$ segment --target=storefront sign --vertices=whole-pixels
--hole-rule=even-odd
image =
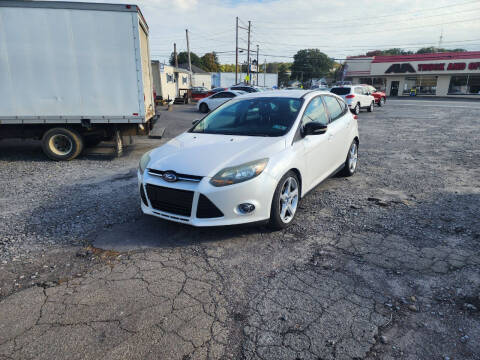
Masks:
[[[445,63],[423,64],[418,64],[418,71],[462,71],[467,68],[467,64],[463,62],[456,62],[454,63],[448,63],[448,65]],[[476,70],[480,69],[480,62],[474,62],[469,64],[468,65],[468,70]]]
[[[468,69],[471,70],[479,70],[480,68],[480,62],[473,62],[468,65]]]
[[[445,63],[439,63],[435,64],[418,64],[418,71],[444,71],[445,69]]]
[[[468,64],[464,62],[452,62],[450,63],[440,63],[422,64],[418,64],[416,69],[420,72],[435,71],[462,71],[467,69],[472,70],[480,70],[480,62],[474,62]],[[386,74],[393,73],[397,74],[412,73],[416,72],[412,65],[408,63],[401,64],[391,64],[385,72]]]
[[[392,64],[385,72],[386,74],[391,73],[414,73],[416,72],[412,65],[408,63],[403,63],[405,64]]]

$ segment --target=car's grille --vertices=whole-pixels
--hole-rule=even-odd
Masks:
[[[201,194],[199,198],[197,209],[197,218],[214,218],[223,217],[224,215],[207,197],[202,194]]]
[[[202,176],[192,175],[186,174],[174,173],[179,181],[183,180],[184,181],[200,182],[201,181],[203,177]],[[148,169],[148,173],[151,175],[161,177],[163,178],[164,173],[168,172],[166,171],[152,169]]]
[[[178,215],[190,217],[194,193],[195,192],[190,191],[175,189],[148,184],[147,183],[146,188],[148,197],[153,208],[162,211]]]
[[[144,205],[147,206],[148,206],[148,201],[147,201],[143,186],[144,185],[140,185],[140,191],[141,199]]]

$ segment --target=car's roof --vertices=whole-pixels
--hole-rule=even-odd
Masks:
[[[230,92],[235,94],[236,95],[242,95],[246,93],[244,91],[236,90],[226,89],[228,90],[221,91],[216,93],[215,95],[218,94],[225,92]]]
[[[306,96],[311,93],[312,95],[319,94],[331,94],[327,91],[323,90],[269,90],[265,91],[245,94],[241,97],[245,98],[247,97],[251,98],[262,97],[275,97],[296,98],[301,98]]]

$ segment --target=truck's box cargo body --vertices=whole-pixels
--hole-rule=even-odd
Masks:
[[[4,125],[23,124],[85,124],[89,127],[100,124],[145,124],[155,115],[148,34],[148,27],[137,6],[89,3],[30,1],[0,1],[0,133],[8,131]]]

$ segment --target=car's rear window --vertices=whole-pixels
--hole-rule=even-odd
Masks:
[[[346,95],[350,93],[350,88],[348,87],[334,87],[329,91],[337,95]]]

